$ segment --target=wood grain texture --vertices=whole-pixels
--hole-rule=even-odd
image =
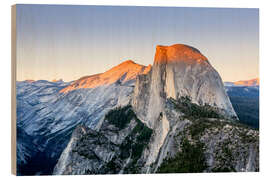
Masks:
[[[16,5],[13,5],[11,8],[11,69],[11,92],[11,118],[11,163],[11,170],[12,174],[16,175],[17,174],[16,171]]]

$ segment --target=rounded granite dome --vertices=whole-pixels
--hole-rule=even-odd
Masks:
[[[164,63],[164,62],[168,63],[171,62],[186,61],[190,63],[192,62],[196,62],[196,63],[200,62],[204,62],[204,61],[208,62],[207,58],[203,55],[201,53],[199,50],[193,47],[187,45],[181,44],[175,44],[170,46],[166,46],[158,45],[156,48],[156,52],[155,61],[160,63]]]

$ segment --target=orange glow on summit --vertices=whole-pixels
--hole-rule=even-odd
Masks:
[[[246,86],[258,86],[259,84],[259,78],[254,78],[256,79],[247,80],[243,80],[235,82],[234,83],[235,85]]]
[[[66,93],[73,90],[83,88],[93,88],[104,85],[112,84],[119,80],[120,78],[121,82],[126,82],[130,80],[135,79],[137,75],[141,74],[145,74],[149,72],[151,69],[151,65],[147,66],[148,67],[141,65],[137,64],[130,60],[128,60],[124,62],[101,74],[97,74],[83,77],[77,80],[67,87],[61,90],[60,92],[62,93]]]
[[[199,50],[190,46],[182,44],[174,44],[176,45],[168,46],[164,46],[158,45],[156,48],[155,63],[170,63],[179,62],[183,61],[188,63],[192,63],[197,62],[195,63],[205,62],[205,60],[208,64],[207,58],[203,55],[201,54]]]

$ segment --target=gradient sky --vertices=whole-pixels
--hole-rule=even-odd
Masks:
[[[203,8],[155,7],[84,6],[39,5],[17,5],[17,81],[31,79],[36,80],[41,79],[52,80],[61,78],[66,81],[75,80],[83,76],[102,72],[130,58],[137,63],[147,65],[153,63],[156,45],[186,44],[197,48],[205,55],[220,74],[224,81],[233,81],[251,79],[259,76],[259,9]]]

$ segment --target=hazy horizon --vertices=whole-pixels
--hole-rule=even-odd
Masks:
[[[219,8],[151,7],[85,6],[45,5],[17,5],[17,81],[29,79],[38,80],[46,80],[61,79],[68,81],[79,79],[80,77],[104,72],[126,60],[130,59],[139,64],[146,65],[153,64],[156,45],[187,44],[200,50],[202,54],[206,56],[211,64],[219,73],[224,81],[233,81],[253,79],[259,77],[259,9]]]
[[[46,79],[26,79],[18,80],[17,78],[17,81],[28,81],[35,80],[33,81],[44,80],[49,81],[53,82],[51,81],[56,81],[63,80],[65,82],[69,82],[77,80],[80,78],[85,77],[83,76],[80,77],[76,79],[70,80],[66,80],[62,78]],[[242,81],[249,80],[258,79],[256,78],[260,79],[259,76],[257,77],[255,77],[247,79],[240,79],[232,81],[224,81],[223,79],[223,82],[231,82]],[[105,71],[97,73],[93,74],[88,74],[84,76],[89,76],[102,73],[106,72],[108,70],[109,70],[118,65],[121,63],[122,63],[121,61],[120,63],[115,65],[116,66],[110,67]],[[139,63],[135,62],[132,59],[132,61],[137,64]],[[123,63],[124,62],[129,60],[124,60]],[[144,65],[142,64],[141,64],[139,65]],[[148,66],[146,65],[145,65],[143,66]],[[151,65],[153,65],[152,63]]]

